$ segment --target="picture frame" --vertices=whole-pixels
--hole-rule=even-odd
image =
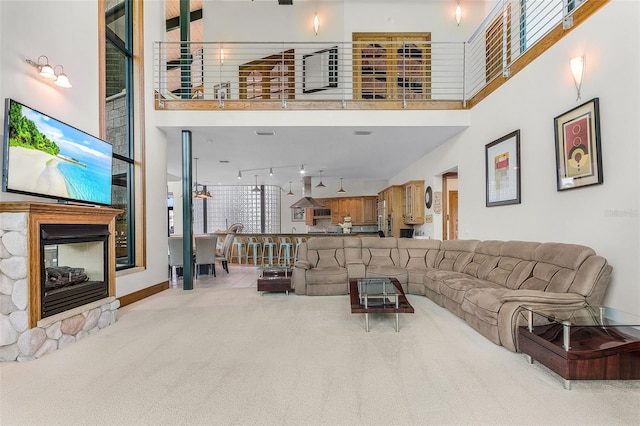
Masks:
[[[338,46],[332,47],[309,54],[303,56],[303,93],[312,93],[330,88],[338,87]]]
[[[306,217],[306,208],[292,208],[291,211],[291,218],[292,222],[300,222],[305,221]]]
[[[230,81],[228,81],[223,83],[217,84],[215,84],[213,88],[214,90],[214,99],[216,100],[220,100],[222,94],[222,100],[228,100],[230,97]]]
[[[557,191],[561,191],[599,184],[603,184],[602,158],[601,151],[599,113],[599,98],[594,98],[554,118],[554,128],[556,155]]]
[[[488,207],[521,203],[521,183],[520,150],[520,130],[518,129],[486,145],[485,146],[486,184],[486,206]]]

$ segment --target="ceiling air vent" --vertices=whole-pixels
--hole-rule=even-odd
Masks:
[[[291,5],[293,4],[293,0],[278,0],[279,5]]]

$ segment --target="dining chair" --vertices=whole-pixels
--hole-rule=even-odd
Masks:
[[[184,267],[183,246],[183,238],[180,236],[173,236],[168,238],[169,258],[169,270],[170,280],[173,280],[174,277],[177,278],[177,267]]]
[[[229,233],[225,237],[223,243],[221,252],[216,252],[215,260],[220,261],[223,268],[229,274],[228,264],[230,257],[232,244],[234,240],[234,234]],[[215,278],[216,274],[215,263],[213,267],[214,276]]]
[[[218,237],[217,235],[210,235],[206,236],[199,236],[195,238],[195,276],[197,280],[199,274],[201,265],[208,265],[208,275],[211,275],[212,266],[214,266],[216,259],[216,249]]]

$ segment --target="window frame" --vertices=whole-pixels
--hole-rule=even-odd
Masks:
[[[99,76],[99,125],[101,138],[106,139],[107,132],[106,101],[106,46],[108,42],[125,55],[126,84],[127,124],[128,156],[114,153],[113,158],[124,162],[128,165],[127,176],[127,263],[117,265],[117,270],[145,267],[146,251],[145,245],[146,223],[144,196],[145,191],[144,170],[144,108],[143,59],[144,55],[143,44],[143,1],[124,0],[125,16],[129,17],[125,30],[125,41],[124,45],[116,38],[108,35],[106,19],[106,0],[99,0],[98,5]]]

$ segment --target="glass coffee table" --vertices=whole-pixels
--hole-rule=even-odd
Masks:
[[[526,354],[529,362],[538,361],[562,377],[566,389],[571,389],[571,380],[619,380],[640,379],[640,316],[603,306],[587,306],[580,308],[535,308],[523,307],[527,320],[527,326],[520,327],[518,331],[518,350]]]
[[[399,332],[399,313],[414,313],[414,309],[408,301],[400,283],[396,278],[361,278],[361,279],[350,279],[350,291],[351,313],[365,313],[365,330],[369,333],[369,313],[395,314],[396,318],[396,332]]]
[[[273,292],[280,292],[285,291],[287,295],[292,288],[292,283],[291,279],[292,271],[292,267],[280,266],[275,266],[269,265],[261,268],[261,273],[257,280],[257,291],[266,292],[266,291]]]

